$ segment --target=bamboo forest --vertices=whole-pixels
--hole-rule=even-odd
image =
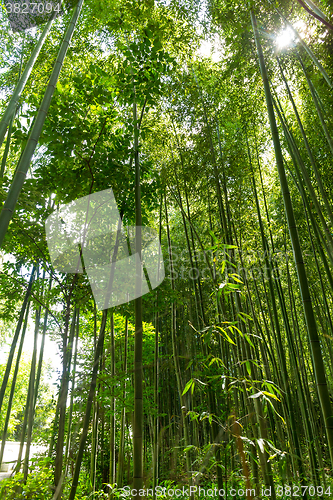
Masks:
[[[1,0],[0,36],[0,500],[130,500],[333,499],[333,3],[326,0],[58,0]]]

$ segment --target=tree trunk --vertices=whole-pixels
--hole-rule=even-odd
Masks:
[[[0,412],[1,410],[5,393],[8,382],[10,372],[16,347],[24,316],[30,295],[33,283],[35,271],[35,266],[34,266],[31,274],[29,283],[22,306],[20,314],[15,332],[11,345],[9,354],[3,379],[0,391]]]
[[[128,338],[128,320],[126,317],[125,324],[125,328],[124,351],[124,358],[123,369],[125,377],[124,378],[123,403],[123,406],[121,412],[120,435],[119,452],[118,466],[117,475],[117,487],[120,488],[123,486],[124,464],[125,430],[126,406],[125,407],[126,391],[126,386],[127,364],[127,360]]]
[[[111,346],[111,376],[112,390],[111,399],[110,432],[110,453],[109,476],[109,483],[114,484],[116,480],[115,479],[115,463],[116,465],[115,456],[115,403],[116,403],[114,394],[115,384],[115,350],[114,327],[114,318],[112,313],[110,322],[111,324],[111,336],[110,340]],[[108,497],[111,498],[111,490]]]
[[[82,427],[82,432],[80,440],[79,448],[76,459],[73,480],[68,500],[75,500],[76,491],[78,484],[80,470],[89,426],[91,410],[93,403],[97,380],[97,376],[100,359],[103,353],[105,330],[108,310],[104,309],[100,329],[94,361],[90,386],[86,408],[85,414]]]
[[[63,370],[58,402],[59,412],[59,420],[58,435],[56,445],[56,453],[54,478],[55,486],[57,486],[60,480],[62,474],[64,446],[66,409],[69,381],[71,360],[73,349],[73,344],[75,328],[76,310],[73,314],[69,338],[67,340],[69,323],[70,305],[71,292],[70,291],[67,301],[65,312],[65,325],[63,337]],[[72,291],[78,275],[75,275],[72,283],[71,290]]]
[[[315,317],[312,306],[307,277],[305,270],[293,209],[284,168],[282,153],[275,118],[273,106],[262,49],[260,43],[256,20],[253,10],[251,8],[251,19],[258,53],[260,68],[264,86],[266,102],[274,147],[277,165],[284,202],[286,218],[288,222],[289,231],[292,244],[297,273],[305,317],[309,340],[316,385],[323,416],[331,462],[333,466],[333,417],[322,356]]]
[[[24,88],[43,45],[51,27],[53,19],[46,24],[38,42],[31,55],[24,71],[18,82],[11,98],[8,104],[5,112],[0,122],[0,148],[3,143],[4,138],[9,124],[17,106],[22,92]]]
[[[23,347],[29,314],[30,301],[27,306],[25,318],[21,337],[18,351],[17,355],[15,368],[11,385],[11,389],[8,404],[5,422],[2,437],[0,456],[0,469],[1,467],[7,434],[9,422],[16,384],[17,376]]]
[[[10,221],[13,215],[16,205],[18,199],[25,180],[31,160],[37,146],[51,101],[53,94],[67,51],[82,5],[83,0],[79,1],[74,11],[59,51],[44,97],[32,127],[27,144],[21,156],[10,188],[3,208],[0,215],[0,247],[1,247]],[[14,100],[14,108],[16,104],[16,100]]]
[[[142,279],[143,274],[142,270],[141,255],[141,228],[142,224],[141,209],[140,166],[138,144],[139,132],[137,118],[137,109],[135,100],[134,98],[133,107],[134,135],[134,152],[135,174],[135,206],[136,222],[135,249],[139,257],[136,268],[136,295],[139,297],[135,299],[134,308],[135,306],[135,334],[134,357],[134,408],[133,431],[133,488],[137,490],[137,494],[133,496],[135,500],[140,500],[139,491],[143,485],[143,458],[142,454],[143,418],[143,404],[142,381],[143,376],[142,361],[142,338],[143,334],[142,317],[142,299],[141,295]]]
[[[30,390],[30,394],[28,416],[27,442],[26,447],[25,457],[23,469],[24,481],[27,481],[29,462],[30,449],[32,438],[32,431],[34,418],[35,402],[37,398],[37,392],[38,388],[36,382],[36,372],[37,350],[37,344],[40,319],[41,307],[40,305],[36,311],[33,352],[31,364],[29,385],[31,386]]]

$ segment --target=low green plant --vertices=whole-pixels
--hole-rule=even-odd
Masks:
[[[14,476],[3,480],[1,484],[0,495],[1,500],[28,500],[47,500],[52,498],[53,492],[53,477],[52,470],[49,463],[50,459],[44,457],[41,459],[31,461],[30,474],[29,474],[26,482],[25,483],[23,473],[18,473]]]

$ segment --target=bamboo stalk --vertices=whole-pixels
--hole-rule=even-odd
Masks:
[[[100,359],[103,352],[104,338],[107,316],[108,309],[104,309],[103,312],[99,335],[95,353],[94,362],[91,379],[88,397],[82,428],[82,433],[80,439],[79,449],[76,457],[75,466],[72,484],[68,500],[74,500],[78,484],[79,476],[83,455],[88,432],[91,412],[97,381],[97,376]]]
[[[72,423],[74,400],[74,393],[76,373],[77,357],[78,351],[79,329],[80,310],[77,307],[76,312],[76,318],[75,323],[76,327],[75,338],[75,343],[73,364],[71,386],[71,393],[69,411],[67,430],[66,445],[64,463],[65,477],[67,477],[68,464],[68,460],[69,452],[73,434],[72,431]]]
[[[139,159],[139,132],[137,116],[137,107],[134,95],[133,106],[134,138],[135,189],[135,219],[136,223],[135,236],[135,250],[139,257],[136,268],[136,291],[137,297],[134,302],[135,316],[135,334],[134,357],[134,408],[133,431],[133,486],[137,493],[134,497],[135,500],[140,500],[139,491],[143,485],[143,393],[142,382],[143,378],[142,355],[143,330],[142,317],[142,299],[141,295],[143,270],[142,272],[141,253],[142,240],[141,235],[142,218],[141,209],[140,160]]]
[[[24,483],[27,479],[28,475],[29,460],[30,450],[32,438],[32,431],[34,419],[35,407],[35,401],[37,398],[38,387],[36,383],[36,372],[37,350],[37,344],[40,320],[41,306],[40,305],[36,310],[34,337],[33,351],[30,372],[29,385],[31,385],[30,392],[29,404],[27,428],[27,438],[24,463],[23,467]]]
[[[181,407],[181,416],[182,426],[184,430],[184,435],[185,447],[187,448],[186,455],[186,466],[189,484],[190,486],[192,485],[191,462],[190,450],[188,449],[189,443],[189,432],[188,428],[186,400],[183,394],[183,386],[179,361],[179,356],[177,347],[176,332],[176,314],[174,300],[171,303],[171,331],[172,349],[175,373],[179,400]],[[167,205],[165,196],[164,200],[165,208],[165,217],[167,229],[168,249],[170,266],[171,282],[172,290],[174,290],[174,280],[172,248],[171,243]],[[192,492],[191,497],[194,496]]]
[[[332,90],[333,86],[333,85],[327,73],[323,67],[309,47],[300,36],[297,31],[293,26],[286,18],[278,8],[274,5],[274,7],[276,11],[285,22],[288,27],[289,27],[300,42],[302,46],[312,61],[319,70],[326,82]],[[273,5],[273,0],[268,0],[271,5]]]
[[[2,383],[0,391],[0,412],[1,410],[5,393],[8,382],[10,372],[16,347],[23,320],[27,306],[30,296],[34,278],[35,272],[35,265],[32,270],[28,286],[21,309],[20,315],[18,321],[13,339],[11,345],[10,350]]]
[[[115,427],[116,420],[115,418],[116,402],[114,393],[115,383],[115,349],[114,326],[114,321],[113,314],[111,314],[110,326],[111,330],[110,340],[111,360],[111,372],[112,390],[111,399],[110,432],[110,450],[109,473],[109,483],[114,484],[115,482],[115,467],[116,463],[115,450],[115,444],[116,439],[115,432],[116,428]],[[111,490],[109,493],[109,498],[111,498]]]
[[[4,114],[0,122],[0,148],[3,143],[4,138],[8,127],[14,114],[23,90],[29,77],[43,45],[51,27],[53,20],[50,20],[45,26],[43,31],[31,55],[23,73],[18,82],[11,98],[8,104]]]
[[[252,8],[251,10],[251,19],[258,53],[260,69],[263,82],[268,113],[276,160],[284,203],[286,216],[291,240],[299,283],[300,292],[302,300],[312,358],[313,367],[317,389],[322,411],[328,444],[331,462],[333,466],[333,415],[327,385],[325,371],[315,317],[313,310],[307,277],[305,269],[292,205],[286,176],[284,168],[282,153],[275,118],[272,99],[268,81],[265,63],[257,29],[257,22]]]
[[[126,390],[127,361],[128,341],[128,320],[126,317],[125,322],[125,327],[124,350],[124,354],[123,369],[125,377],[124,379],[123,400],[123,406],[121,410],[120,438],[119,449],[119,454],[117,474],[117,485],[120,489],[123,485],[124,463],[125,434],[125,430],[126,408],[125,406]]]
[[[317,112],[318,117],[322,127],[323,131],[331,152],[333,155],[333,140],[327,127],[320,105],[319,101],[316,94],[315,89],[312,82],[309,77],[304,64],[300,56],[298,56],[298,59],[300,63],[307,81],[308,86]]]
[[[284,81],[289,98],[292,104],[293,108],[299,127],[309,158],[312,167],[316,178],[319,190],[325,205],[326,210],[332,225],[333,225],[333,215],[330,203],[328,201],[327,195],[325,191],[321,177],[319,172],[313,155],[308,141],[306,135],[305,131],[292,95],[287,81],[284,74],[279,58],[277,56],[277,60],[283,81]]]
[[[331,262],[333,265],[333,239],[322,212],[321,207],[313,187],[309,176],[294,139],[291,131],[288,127],[279,101],[276,95],[279,107],[275,103],[274,97],[273,99],[273,104],[279,117],[289,149],[295,168],[296,174],[300,185],[303,185],[299,170],[301,170],[302,175],[315,208],[328,243],[325,242],[325,246]]]
[[[27,174],[30,163],[38,143],[58,79],[68,48],[71,38],[83,4],[83,0],[79,0],[75,9],[61,45],[58,54],[49,82],[35,120],[32,126],[28,141],[19,161],[16,171],[3,208],[0,215],[0,247],[1,247],[10,221],[12,217],[22,188]]]
[[[159,293],[157,289],[156,298],[155,332],[154,368],[154,405],[156,413],[153,424],[153,498],[156,499],[156,486],[158,485],[159,475],[159,404],[159,396],[158,392],[159,386],[159,309],[158,311],[159,303]],[[162,229],[162,218],[163,198],[161,194],[160,204],[159,223],[159,241],[161,241]],[[159,272],[160,264],[158,262],[158,274]]]
[[[5,423],[4,428],[2,432],[2,438],[0,454],[0,468],[1,468],[6,440],[9,422],[14,395],[21,356],[23,347],[29,314],[30,301],[27,306],[20,342],[16,359],[16,363],[11,384],[11,388],[9,398],[6,415]]]

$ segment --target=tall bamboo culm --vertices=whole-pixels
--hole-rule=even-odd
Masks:
[[[68,48],[84,0],[80,0],[75,9],[61,45],[51,76],[38,112],[32,126],[28,141],[19,161],[16,171],[3,208],[0,215],[0,247],[1,247],[10,221],[12,217],[31,162],[34,153],[41,134],[42,130],[51,102],[54,91]]]
[[[1,147],[8,127],[13,116],[19,101],[20,97],[33,68],[42,47],[48,34],[52,24],[53,20],[50,20],[46,25],[40,37],[38,42],[31,55],[24,71],[18,82],[11,98],[8,104],[4,114],[0,122],[0,147]]]
[[[276,160],[288,227],[291,240],[301,296],[310,346],[314,374],[325,427],[330,457],[333,467],[333,416],[327,384],[318,331],[311,300],[310,292],[297,230],[291,199],[284,167],[280,141],[275,118],[272,98],[262,49],[257,28],[257,21],[252,8],[250,12],[259,61],[260,69],[264,87],[265,96]]]
[[[141,207],[140,165],[139,154],[139,128],[138,124],[136,99],[134,94],[133,109],[134,135],[134,154],[135,176],[135,218],[136,222],[135,235],[135,249],[138,256],[136,267],[136,293],[137,297],[134,302],[135,316],[135,333],[134,356],[134,404],[133,427],[133,486],[137,493],[133,498],[140,500],[139,491],[143,485],[143,394],[142,381],[143,377],[142,356],[143,327],[142,320],[142,299],[141,295],[142,279],[143,274],[141,260],[141,228],[142,224]]]

